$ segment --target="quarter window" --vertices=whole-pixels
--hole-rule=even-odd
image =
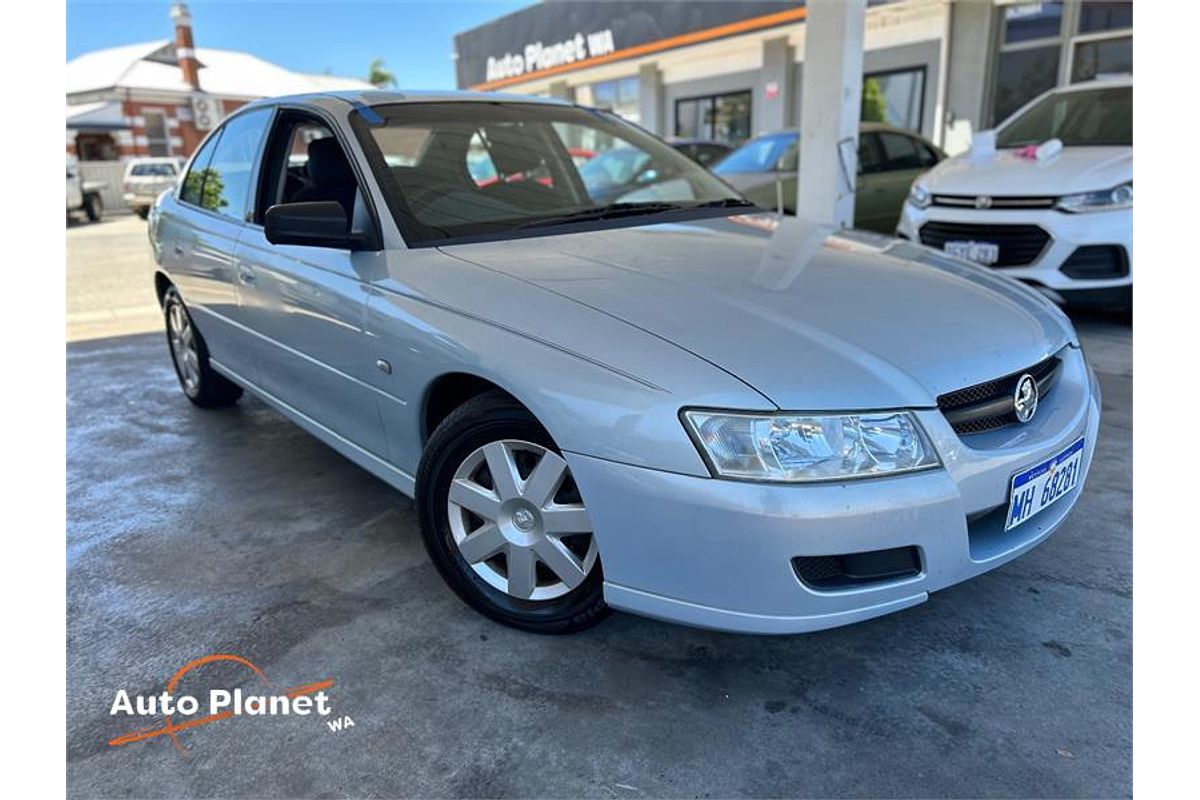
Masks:
[[[222,134],[220,130],[209,137],[200,150],[193,159],[187,175],[184,180],[179,198],[182,202],[211,209],[214,205],[213,201],[206,202],[204,198],[204,186],[206,174],[218,141]]]

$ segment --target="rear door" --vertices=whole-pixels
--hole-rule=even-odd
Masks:
[[[186,303],[214,361],[248,381],[255,381],[254,363],[242,310],[235,252],[252,198],[251,186],[263,140],[274,111],[270,107],[237,114],[211,135],[195,158],[179,190],[177,202],[170,205],[162,222],[164,244],[171,277]]]
[[[368,280],[382,263],[382,253],[292,245],[274,245],[267,241],[261,222],[267,208],[281,202],[332,200],[346,195],[345,187],[329,183],[329,168],[309,171],[307,161],[310,143],[332,136],[325,122],[299,112],[282,112],[272,132],[262,172],[255,215],[240,240],[237,251],[238,273],[245,324],[252,329],[260,386],[275,397],[334,433],[383,458],[388,454],[377,402],[380,392],[370,385],[379,367],[367,350],[364,329]],[[360,197],[355,202],[361,220],[366,211]]]

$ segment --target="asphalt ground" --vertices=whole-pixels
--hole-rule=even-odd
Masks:
[[[471,612],[445,587],[423,553],[412,503],[251,397],[226,412],[192,408],[177,388],[155,310],[144,222],[132,216],[68,228],[67,786],[72,797],[580,796],[605,798],[754,796],[1103,797],[1131,794],[1131,329],[1126,319],[1078,318],[1086,352],[1103,382],[1104,416],[1093,468],[1074,514],[1052,538],[1020,559],[898,614],[827,632],[779,638],[740,636],[680,627],[621,614],[576,637],[544,638],[502,628]],[[109,714],[117,691],[155,695],[186,662],[210,654],[236,654],[256,664],[276,689],[330,679],[333,713],[355,724],[335,733],[317,716],[239,717],[180,731],[118,746],[108,741],[147,726],[146,720]],[[218,662],[184,675],[177,692],[233,687],[260,693],[266,685],[244,666]]]

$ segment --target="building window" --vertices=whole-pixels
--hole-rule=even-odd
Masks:
[[[1093,1],[1085,3],[1081,6],[1078,32],[1083,34],[1132,28],[1132,2],[1126,0],[1122,2],[1097,2]]]
[[[608,110],[627,120],[636,123],[640,122],[639,85],[637,76],[623,78],[576,87],[576,101],[582,105]]]
[[[146,133],[149,156],[158,157],[171,156],[165,113],[160,110],[148,110],[143,110],[144,126]]]
[[[1004,44],[1011,44],[1059,36],[1062,28],[1063,2],[1035,2],[1007,6],[1004,10]]]
[[[1065,83],[1089,80],[1104,74],[1132,73],[1132,4],[1128,2],[1031,2],[1003,5],[998,11],[1000,24],[998,53],[992,99],[992,124],[998,124],[1027,102],[1046,90]]]
[[[879,122],[919,132],[922,128],[925,81],[925,67],[868,74],[864,76],[861,117],[862,121]]]
[[[1079,42],[1074,46],[1071,81],[1075,82],[1087,80],[1106,74],[1132,73],[1133,67],[1132,36],[1113,39],[1105,39]]]
[[[752,94],[749,90],[726,94],[677,100],[675,106],[675,135],[679,137],[718,141],[736,145],[750,138]]]

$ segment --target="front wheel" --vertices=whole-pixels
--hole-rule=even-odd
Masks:
[[[567,464],[549,435],[529,412],[504,393],[494,392],[475,397],[448,416],[432,435],[418,470],[416,490],[422,533],[427,551],[444,579],[465,602],[488,617],[512,627],[537,633],[564,634],[594,626],[610,612],[603,599],[602,571],[588,513]]]
[[[173,365],[183,392],[192,403],[203,408],[217,408],[235,404],[242,394],[242,389],[214,370],[209,361],[207,347],[201,335],[194,325],[188,311],[176,289],[170,286],[164,294],[163,305],[167,337]]]

